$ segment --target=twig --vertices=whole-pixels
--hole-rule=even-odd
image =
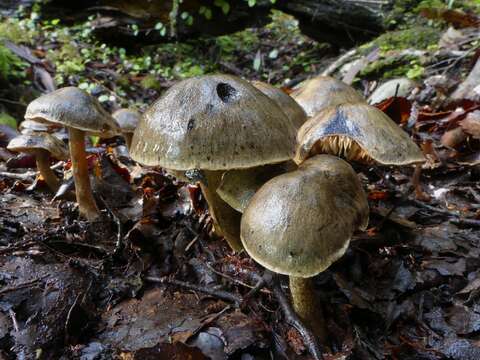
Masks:
[[[291,325],[300,333],[304,340],[305,345],[315,360],[320,360],[324,359],[322,353],[315,337],[311,330],[306,327],[294,311],[279,284],[278,281],[274,281],[273,286],[273,292],[284,314],[286,322]]]
[[[15,173],[8,172],[0,172],[0,177],[5,177],[17,180],[26,181],[33,181],[33,179],[36,175],[36,172]]]
[[[11,287],[3,288],[5,289],[0,290],[0,295],[2,295],[6,293],[29,287],[42,280],[44,278],[40,278],[38,279],[37,279],[27,282]]]
[[[229,292],[221,290],[216,290],[206,287],[192,284],[178,280],[165,278],[151,277],[145,277],[146,281],[168,285],[172,285],[182,287],[187,289],[204,293],[223,300],[235,303],[238,307],[240,303],[242,303],[243,299]]]
[[[344,54],[338,58],[325,69],[321,74],[323,76],[328,76],[335,72],[338,68],[348,61],[351,58],[357,54],[357,49],[352,49]]]
[[[467,218],[464,218],[460,215],[451,211],[443,209],[440,209],[430,205],[422,203],[421,201],[416,200],[412,200],[416,205],[428,210],[441,214],[445,215],[449,217],[453,217],[453,219],[450,219],[450,222],[457,224],[473,226],[480,227],[480,220]]]
[[[15,312],[11,309],[8,310],[9,314],[10,318],[11,318],[12,322],[15,332],[19,332],[19,328],[18,323],[17,321]]]

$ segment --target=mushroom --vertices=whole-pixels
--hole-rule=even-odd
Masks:
[[[116,121],[125,140],[128,150],[131,146],[132,137],[134,132],[137,127],[141,117],[141,115],[138,111],[131,109],[119,109],[112,114],[112,116]]]
[[[234,250],[240,250],[239,227],[240,214],[223,201],[216,192],[225,170],[247,168],[290,160],[294,151],[296,128],[276,103],[247,82],[237,77],[226,75],[209,75],[185,80],[173,86],[146,111],[132,139],[131,155],[134,160],[145,165],[161,166],[168,170],[201,170],[202,174],[198,179],[212,216],[216,230],[224,236]]]
[[[115,121],[102,107],[97,100],[87,93],[75,87],[65,87],[37,98],[28,105],[26,112],[25,119],[48,123],[55,123],[63,125],[68,129],[70,153],[76,190],[76,196],[79,206],[80,214],[91,221],[95,220],[100,214],[92,193],[85,150],[85,132],[105,137],[114,136],[118,131]]]
[[[344,157],[348,160],[366,163],[376,162],[383,165],[404,165],[422,163],[425,159],[421,151],[403,130],[384,113],[377,108],[364,103],[356,103],[328,107],[307,121],[300,129],[297,136],[297,149],[294,161],[299,164],[315,154],[325,153]]]
[[[326,76],[319,76],[305,81],[290,95],[305,111],[308,116],[313,116],[320,111],[329,106],[337,105],[345,103],[350,103],[365,102],[365,99],[353,88],[339,80]]]
[[[223,175],[220,185],[217,190],[218,195],[227,203],[236,210],[241,213],[243,213],[249,202],[258,189],[270,179],[286,172],[295,170],[297,165],[292,161],[288,161],[282,163],[266,165],[252,168],[250,169],[238,169],[226,171]]]
[[[298,128],[307,120],[307,116],[305,112],[301,106],[290,96],[282,90],[271,85],[260,81],[252,81],[251,83],[258,89],[263,93],[276,102],[278,106],[282,109],[287,116],[294,124]]]
[[[350,240],[355,230],[367,228],[369,212],[367,199],[357,175],[349,164],[343,160],[330,155],[318,155],[302,163],[297,170],[275,177],[262,186],[252,198],[242,217],[241,226],[241,239],[247,253],[257,262],[269,270],[289,276],[290,287],[294,308],[300,317],[317,335],[320,339],[324,339],[325,330],[321,308],[314,293],[312,277],[324,271],[334,262],[342,257],[349,245]]]
[[[60,185],[60,182],[50,167],[50,155],[60,160],[64,160],[68,158],[68,152],[63,142],[47,133],[38,132],[33,134],[23,134],[16,137],[9,142],[7,149],[16,152],[21,152],[31,154],[35,156],[37,167],[41,175],[51,190],[56,193]]]

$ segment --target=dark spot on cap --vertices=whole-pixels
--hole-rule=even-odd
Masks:
[[[237,90],[230,85],[226,83],[219,83],[216,88],[219,98],[225,103],[227,103],[231,101],[236,97],[238,93]]]
[[[188,121],[187,127],[187,131],[191,131],[195,126],[195,120],[196,119],[192,118]]]
[[[208,156],[206,157],[207,161],[210,161],[212,159],[210,158],[212,157]]]
[[[328,120],[328,124],[323,131],[323,135],[342,134],[348,135],[352,137],[356,137],[361,135],[360,130],[355,123],[350,123],[350,126],[347,126],[347,118],[342,109],[337,108],[334,118],[329,121]]]
[[[206,110],[207,112],[211,112],[212,111],[214,107],[213,104],[207,104],[206,106]]]

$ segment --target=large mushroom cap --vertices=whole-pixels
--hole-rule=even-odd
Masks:
[[[263,93],[276,102],[279,106],[284,112],[287,116],[294,124],[298,128],[307,120],[307,116],[305,112],[301,106],[290,96],[286,93],[280,89],[269,84],[259,81],[252,81],[252,84]]]
[[[112,114],[112,116],[116,121],[118,125],[123,133],[133,133],[137,127],[140,121],[141,117],[141,113],[136,110],[130,109],[119,109]]]
[[[341,81],[328,76],[319,76],[308,80],[307,80],[298,86],[300,87],[291,94],[292,98],[296,100],[299,105],[304,109],[308,116],[313,116],[327,107],[347,103],[351,103],[364,102],[365,100],[356,90]]]
[[[268,165],[245,169],[235,169],[227,171],[223,174],[221,183],[217,190],[218,195],[228,204],[237,211],[243,213],[249,202],[258,189],[270,179],[286,172],[294,170],[297,166],[291,161],[281,163]]]
[[[41,132],[30,134],[22,134],[16,137],[9,142],[7,149],[16,152],[33,153],[39,150],[43,150],[48,151],[55,159],[64,160],[68,158],[68,152],[63,142],[50,134]]]
[[[40,122],[46,122],[57,123],[62,125],[107,137],[115,134],[118,130],[115,120],[102,107],[96,99],[81,89],[74,87],[64,87],[35,99],[28,105],[25,116],[25,120],[32,120]]]
[[[298,147],[295,158],[295,162],[299,163],[316,154],[325,153],[344,157],[349,160],[364,162],[377,162],[383,165],[395,165],[399,166],[424,162],[425,159],[421,151],[403,130],[384,113],[375,107],[362,103],[355,104],[344,104],[327,108],[306,122],[300,129],[297,136]]]
[[[296,128],[275,102],[247,82],[236,77],[227,75],[210,75],[184,80],[173,86],[147,110],[134,134],[131,149],[131,155],[134,160],[147,165],[156,165],[175,170],[201,169],[208,170],[220,170],[251,167],[288,160],[294,151]]]
[[[338,158],[328,155],[318,155],[306,161],[295,171],[275,177],[262,186],[252,198],[243,215],[241,223],[241,238],[245,249],[253,259],[268,269],[277,273],[299,277],[311,277],[323,271],[344,254],[354,231],[359,228],[367,228],[369,210],[366,196],[357,175],[348,163]]]

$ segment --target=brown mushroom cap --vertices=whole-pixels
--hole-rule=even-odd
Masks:
[[[236,169],[227,171],[223,174],[221,183],[218,189],[216,190],[218,194],[222,199],[224,201],[237,211],[243,213],[248,204],[253,196],[261,186],[274,177],[289,171],[295,170],[296,165],[291,161],[280,163],[267,165],[245,169]]]
[[[22,134],[16,137],[9,142],[7,149],[15,152],[34,153],[39,150],[44,150],[49,152],[51,156],[57,159],[62,160],[68,159],[69,155],[67,150],[63,142],[50,134],[42,132],[37,132],[33,134]]]
[[[364,102],[365,100],[356,90],[341,81],[328,76],[319,76],[308,80],[299,85],[299,88],[294,91],[291,96],[305,111],[308,116],[313,116],[320,111],[327,107],[347,103],[351,103]]]
[[[375,107],[362,103],[344,104],[327,108],[306,122],[300,129],[297,136],[298,145],[295,160],[297,164],[316,154],[326,153],[338,156],[343,156],[348,160],[364,162],[368,163],[374,161],[383,165],[395,165],[399,166],[424,162],[425,158],[419,148],[401,128],[383,112]]]
[[[28,105],[25,116],[25,120],[33,120],[39,122],[44,122],[57,123],[69,127],[106,137],[113,136],[119,131],[115,121],[96,99],[81,89],[74,87],[64,87],[35,99]]]
[[[296,128],[274,101],[269,98],[249,83],[237,77],[226,75],[210,75],[184,80],[173,86],[147,110],[134,134],[130,153],[134,160],[147,165],[156,165],[175,170],[201,169],[206,170],[223,170],[235,168],[247,168],[291,159],[295,144]]]
[[[129,109],[119,109],[112,114],[112,116],[116,121],[122,133],[133,133],[137,127],[142,115],[137,110]]]
[[[252,84],[263,93],[276,102],[279,106],[284,112],[287,116],[294,124],[298,128],[307,120],[307,116],[305,112],[301,106],[290,96],[286,93],[280,89],[269,84],[259,81],[252,81]]]
[[[252,198],[243,215],[241,223],[241,238],[245,249],[253,259],[268,269],[277,273],[298,277],[311,277],[325,270],[345,253],[353,233],[357,229],[365,229],[368,223],[369,210],[367,200],[358,177],[350,165],[345,161],[330,155],[318,155],[306,161],[295,171],[275,177],[262,186]]]

